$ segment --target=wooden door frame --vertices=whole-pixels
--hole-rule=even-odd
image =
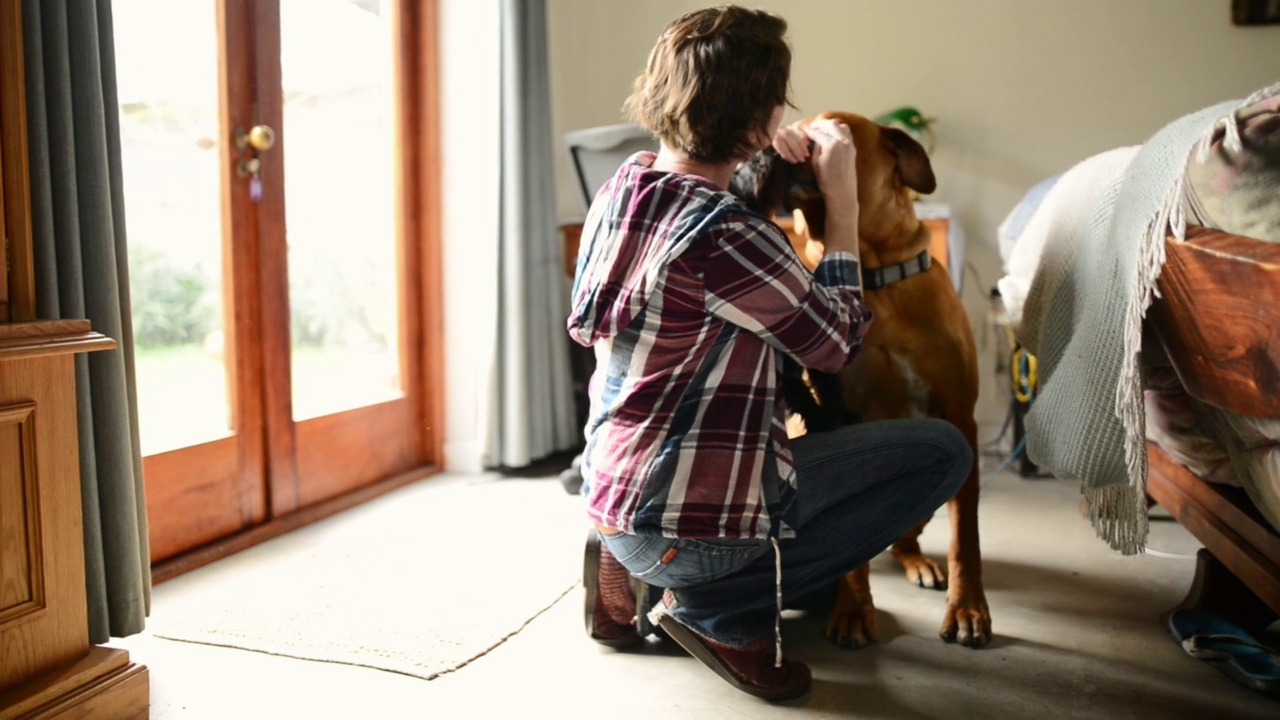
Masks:
[[[417,172],[401,174],[407,180],[401,190],[407,200],[400,204],[405,210],[404,227],[420,239],[406,254],[406,265],[419,268],[416,281],[406,281],[403,286],[406,297],[417,301],[418,317],[417,327],[406,331],[402,363],[411,381],[412,395],[418,404],[419,430],[417,441],[429,463],[438,466],[443,465],[444,426],[444,320],[442,210],[440,181],[441,175],[439,59],[439,0],[420,0],[401,3],[400,43],[406,55],[416,67],[416,73],[401,73],[402,140],[408,150],[403,156]]]
[[[21,0],[6,0],[0,8],[0,38],[7,39],[0,47],[0,173],[0,214],[3,218],[3,239],[0,243],[0,322],[35,320],[36,314],[33,251],[32,246],[24,68]]]
[[[438,472],[443,462],[444,376],[440,161],[438,0],[400,0],[397,42],[401,56],[398,86],[402,173],[398,189],[402,233],[398,241],[403,257],[401,282],[402,322],[401,366],[405,380],[405,394],[414,420],[411,440],[418,465],[336,497],[304,505],[297,491],[297,442],[292,421],[291,392],[279,393],[281,372],[286,390],[290,371],[288,348],[289,307],[287,293],[272,292],[265,276],[286,277],[279,270],[288,266],[284,247],[265,248],[257,231],[248,233],[245,246],[231,249],[237,268],[250,261],[255,272],[233,273],[234,297],[271,298],[255,313],[252,302],[236,304],[237,320],[245,319],[245,329],[236,333],[236,342],[260,342],[265,333],[284,339],[284,348],[265,348],[260,360],[239,360],[235,371],[263,379],[267,394],[260,398],[277,428],[290,428],[288,437],[278,437],[279,430],[259,429],[261,441],[292,448],[292,465],[267,467],[272,501],[262,521],[202,547],[152,564],[153,583],[158,583],[359,504]],[[279,73],[279,47],[265,48],[260,41],[252,57],[229,58],[229,63],[258,63],[258,72]],[[228,11],[228,18],[279,24],[279,15],[230,0],[225,5],[239,5],[238,12]],[[283,153],[263,153],[264,193],[274,184],[283,193],[283,184],[267,182],[274,160],[282,177]],[[235,127],[240,118],[224,118],[226,128]],[[299,434],[306,431],[307,420],[297,425]],[[273,69],[270,61],[257,59],[275,57]],[[231,168],[235,158],[225,158]],[[251,490],[242,482],[242,493]]]
[[[250,2],[245,9],[254,30],[250,64],[253,83],[250,102],[241,107],[251,112],[231,120],[224,128],[248,128],[263,122],[276,130],[274,147],[260,155],[261,201],[253,204],[254,225],[251,233],[256,249],[252,266],[259,283],[259,294],[255,295],[261,324],[255,347],[261,350],[262,380],[258,390],[264,417],[269,515],[276,518],[299,509],[297,454],[296,439],[293,426],[290,339],[291,322],[288,281],[288,249],[283,237],[273,238],[263,228],[284,226],[285,169],[283,160],[287,138],[281,127],[282,111],[281,24],[279,2]],[[239,186],[232,191],[248,198],[248,178],[237,178]]]

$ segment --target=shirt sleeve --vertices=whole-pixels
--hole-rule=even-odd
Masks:
[[[791,355],[804,367],[826,372],[837,372],[851,361],[860,348],[872,318],[864,303],[859,263],[851,253],[828,253],[812,274],[801,263],[783,232],[775,224],[751,216],[722,225],[715,249],[708,257],[703,276],[706,308],[710,313],[761,337],[767,343]]]

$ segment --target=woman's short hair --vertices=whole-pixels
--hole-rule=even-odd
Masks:
[[[770,13],[727,4],[688,13],[668,25],[651,51],[645,71],[636,78],[632,93],[623,107],[626,115],[667,145],[701,162],[724,162],[747,157],[761,147],[758,134],[765,129],[776,106],[790,103],[789,90],[791,51],[785,38],[786,20]]]

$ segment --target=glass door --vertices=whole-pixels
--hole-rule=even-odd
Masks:
[[[244,115],[251,103],[251,79],[235,60],[252,41],[246,19],[223,3],[158,0],[112,0],[113,17],[140,426],[153,560],[163,559],[264,521],[267,511],[264,478],[263,420],[260,395],[254,386],[261,367],[252,348],[261,343],[253,302],[252,207],[238,177],[226,171],[234,162],[235,149],[226,130],[232,118]]]
[[[408,398],[410,364],[402,338],[416,320],[405,313],[406,264],[404,200],[398,194],[405,134],[401,117],[400,9],[391,0],[280,0],[281,125],[288,144],[284,159],[284,217],[290,301],[291,421],[297,425],[299,502],[305,504],[349,490],[352,482],[364,482],[407,468],[420,449],[413,418],[419,409]]]
[[[385,0],[114,0],[141,424],[154,562],[420,467],[428,460],[423,335],[419,70],[423,19],[434,13],[434,3]],[[156,27],[185,28],[182,32],[154,33]]]
[[[277,296],[288,295],[288,306],[270,317],[269,328],[288,345],[269,357],[289,359],[287,367],[268,369],[269,376],[289,379],[267,388],[269,442],[292,449],[293,467],[275,469],[285,459],[274,458],[271,484],[274,511],[308,506],[415,467],[425,454],[421,382],[411,368],[422,367],[420,343],[405,340],[420,337],[421,315],[419,296],[421,249],[406,188],[413,186],[415,140],[408,119],[414,82],[409,7],[424,4],[383,0],[281,0],[260,5],[256,25],[265,31],[259,36],[259,109],[266,121],[279,128],[283,146],[263,158],[262,234],[271,264],[282,267]]]

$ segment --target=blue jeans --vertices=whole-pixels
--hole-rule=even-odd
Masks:
[[[929,418],[863,423],[792,440],[798,492],[793,523],[797,537],[780,541],[783,604],[788,607],[831,586],[843,575],[868,562],[912,528],[927,519],[959,490],[974,464],[973,452],[962,434],[949,423]],[[602,537],[611,552],[632,574],[651,585],[673,589],[678,603],[671,614],[680,622],[721,645],[742,648],[773,631],[776,614],[776,558],[770,540],[687,540],[654,536],[616,535]]]

